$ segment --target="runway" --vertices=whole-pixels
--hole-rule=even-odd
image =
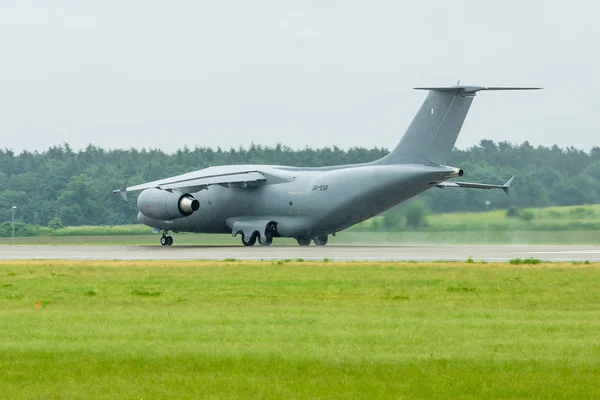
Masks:
[[[479,261],[506,261],[516,258],[535,258],[547,261],[600,261],[600,246],[554,246],[546,245],[538,246],[526,245],[520,246],[510,245],[452,246],[327,246],[323,247],[275,246],[270,247],[214,246],[176,246],[169,247],[151,246],[0,246],[0,260],[62,259],[67,260],[223,260],[227,259],[246,260],[281,260],[290,259],[346,261],[465,261],[470,258]]]

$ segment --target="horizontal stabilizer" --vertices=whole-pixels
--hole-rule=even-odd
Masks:
[[[509,195],[509,192],[510,186],[512,183],[515,177],[513,176],[504,184],[502,188],[507,195]]]
[[[451,86],[447,87],[417,87],[413,89],[418,90],[427,90],[445,92],[470,93],[474,93],[480,91],[496,91],[519,90],[538,90],[543,89],[538,87],[498,87],[488,86],[484,87],[478,86]]]
[[[477,183],[466,182],[452,181],[446,181],[438,183],[436,186],[440,188],[446,188],[450,187],[459,188],[488,189],[502,189],[509,196],[509,189],[514,179],[514,175],[503,185],[497,185]]]

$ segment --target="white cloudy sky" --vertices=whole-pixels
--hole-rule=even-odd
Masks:
[[[532,85],[546,88],[538,92],[490,92],[478,94],[456,146],[465,148],[486,139],[589,149],[600,144],[598,125],[600,82],[600,4],[595,1],[519,0],[487,1],[478,0],[380,1],[348,0],[260,1],[44,1],[0,0],[0,148],[39,150],[67,141],[76,150],[90,143],[108,148],[151,147],[171,152],[184,146],[245,146],[253,142],[268,145],[280,143],[296,148],[332,146],[395,146],[426,94],[410,89],[415,86],[456,84],[495,85]]]

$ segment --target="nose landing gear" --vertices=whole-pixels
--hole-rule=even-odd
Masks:
[[[173,243],[173,237],[171,236],[167,236],[167,231],[163,231],[163,234],[160,240],[160,244],[163,246],[171,246]]]

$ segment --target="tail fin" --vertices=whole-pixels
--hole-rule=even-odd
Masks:
[[[485,90],[533,90],[541,88],[511,87],[488,87],[466,86],[454,86],[452,87],[423,87],[414,89],[430,91],[428,95],[397,147],[389,154],[376,162],[378,164],[419,163],[446,164],[450,157],[454,146],[473,99],[478,91]]]

